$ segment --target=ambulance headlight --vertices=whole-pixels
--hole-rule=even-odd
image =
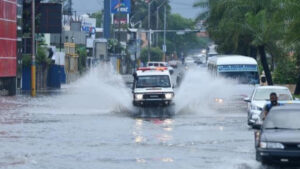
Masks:
[[[142,100],[143,98],[143,94],[135,94],[135,99],[138,100]]]
[[[170,100],[174,97],[174,94],[172,93],[166,93],[165,95],[165,99]]]

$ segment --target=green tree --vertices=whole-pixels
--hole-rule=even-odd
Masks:
[[[207,1],[200,1],[194,5],[198,6],[209,5],[210,10],[208,14],[207,22],[207,26],[210,36],[219,46],[220,51],[223,53],[233,53],[256,56],[257,51],[258,51],[263,68],[266,74],[267,80],[269,85],[273,85],[273,82],[266,55],[268,53],[272,54],[273,48],[278,48],[278,44],[283,37],[283,32],[284,22],[279,16],[282,8],[281,3],[277,0],[213,0],[209,0]]]
[[[136,23],[140,21],[142,21],[142,27],[148,29],[148,5],[147,1],[143,0],[133,0],[131,1],[132,7],[132,11],[130,16],[131,20],[131,22]],[[150,24],[151,29],[155,30],[156,28],[156,17],[157,7],[163,3],[165,3],[167,6],[167,15],[170,15],[171,11],[171,8],[168,0],[156,0],[158,1],[153,1],[153,2],[150,7],[150,11],[151,25]],[[163,22],[164,10],[163,12],[162,8],[158,11],[159,13],[159,24],[160,28],[162,28]]]
[[[293,59],[286,57],[282,57],[284,58],[280,58],[280,63],[282,64],[278,64],[274,72],[274,82],[277,84],[295,84],[297,81],[298,73],[299,72],[294,70],[297,70],[296,61]]]
[[[206,42],[202,39],[196,36],[194,32],[190,33],[186,33],[182,35],[177,35],[175,31],[174,33],[168,33],[167,36],[167,46],[168,52],[169,54],[174,52],[179,53],[186,53],[190,50],[192,49],[205,48],[206,46]],[[178,14],[172,14],[168,16],[168,21],[167,26],[168,24],[168,29],[175,30],[182,30],[189,29],[191,30],[196,29],[194,20],[185,18]],[[160,42],[159,46],[162,46],[163,43],[162,36]]]
[[[286,40],[287,44],[291,47],[291,50],[296,54],[294,54],[296,61],[296,66],[298,71],[296,71],[298,75],[298,78],[296,87],[295,94],[299,95],[300,93],[300,46],[300,28],[299,30],[300,24],[300,5],[298,0],[290,0],[288,1],[284,1],[284,7],[285,11],[284,16],[286,16],[285,20],[286,20],[288,24]]]
[[[82,45],[78,45],[77,47],[76,45],[76,50],[79,57],[78,60],[78,68],[80,73],[83,73],[85,70],[86,66],[87,52],[86,47]]]
[[[103,27],[101,26],[102,24],[102,20],[103,18],[102,11],[98,11],[98,12],[93,13],[89,16],[92,18],[95,18],[96,20],[96,27]]]
[[[159,48],[155,47],[157,48],[150,48],[151,61],[162,61],[163,55],[163,51]],[[147,48],[143,48],[141,52],[141,60],[145,65],[148,61],[148,50]]]

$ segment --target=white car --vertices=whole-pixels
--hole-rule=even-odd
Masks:
[[[166,67],[158,68],[144,67],[146,68],[138,68],[138,69],[135,74],[134,72],[133,94],[133,105],[137,107],[165,107],[169,106],[173,104],[172,101],[174,97],[173,85],[172,84],[171,77],[169,72]]]
[[[169,60],[169,65],[173,68],[177,68],[178,66],[178,61],[176,60],[171,60],[170,62]]]
[[[168,71],[169,69],[170,74],[173,74],[174,72],[174,68],[170,66],[169,65],[167,62],[148,62],[147,65],[147,67],[153,68],[162,67],[167,67]]]
[[[186,57],[185,59],[185,63],[186,65],[195,64],[195,59],[194,61],[193,57]]]
[[[261,114],[266,104],[270,103],[270,94],[274,92],[275,93],[277,94],[279,103],[280,102],[285,103],[293,101],[293,97],[290,91],[287,87],[277,86],[260,86],[256,88],[255,88],[250,98],[245,98],[244,100],[249,103],[248,104],[248,125],[255,127],[255,126],[259,126],[261,122]]]

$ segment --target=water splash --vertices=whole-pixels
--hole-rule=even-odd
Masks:
[[[222,78],[215,78],[210,75],[204,68],[194,68],[189,70],[186,73],[182,83],[179,89],[176,94],[175,100],[176,108],[176,114],[184,112],[186,113],[190,112],[199,113],[212,112],[211,103],[217,98],[230,98],[235,92],[235,86],[237,82]]]
[[[119,74],[114,71],[112,66],[108,64],[100,64],[100,65],[92,69],[85,75],[77,81],[72,84],[63,87],[63,92],[57,95],[47,96],[32,100],[32,105],[34,105],[36,109],[30,110],[30,112],[42,113],[59,114],[99,114],[124,111],[131,109],[131,96],[129,88],[126,87],[124,82],[122,78]]]

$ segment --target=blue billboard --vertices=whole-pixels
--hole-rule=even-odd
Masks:
[[[131,10],[131,0],[111,0],[111,13],[116,14],[118,13],[129,14]]]

